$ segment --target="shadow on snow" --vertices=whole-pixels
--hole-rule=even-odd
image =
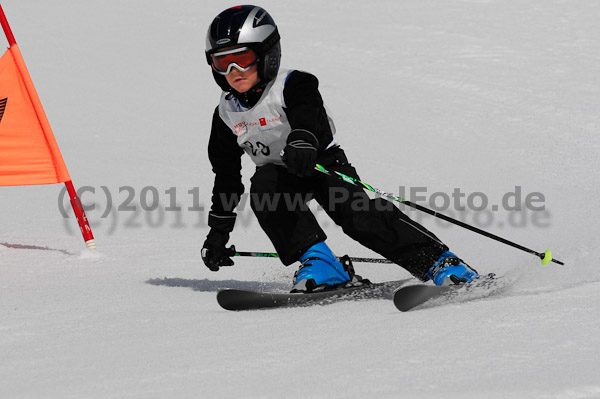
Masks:
[[[195,291],[206,292],[217,292],[220,290],[230,288],[263,291],[276,291],[287,292],[290,288],[289,284],[273,282],[243,281],[233,280],[217,280],[219,281],[204,279],[200,280],[194,279],[170,278],[164,277],[166,278],[157,278],[146,281],[146,283],[157,286],[177,287],[190,288]]]
[[[0,245],[13,249],[31,249],[38,250],[55,251],[60,252],[67,255],[76,255],[76,254],[63,249],[58,249],[34,245],[22,244],[15,244],[3,242]]]

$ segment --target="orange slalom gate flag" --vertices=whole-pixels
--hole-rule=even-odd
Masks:
[[[50,184],[71,181],[69,174],[42,106],[17,44],[12,44],[0,59],[0,186]]]

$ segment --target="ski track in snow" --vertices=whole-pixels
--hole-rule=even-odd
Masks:
[[[218,306],[214,295],[221,288],[288,291],[295,270],[272,259],[236,258],[236,265],[213,273],[202,266],[199,250],[207,232],[206,220],[213,179],[206,153],[210,121],[219,93],[204,59],[204,34],[212,18],[230,4],[217,1],[110,0],[100,3],[59,0],[44,2],[1,1],[30,71],[75,186],[93,188],[82,196],[99,247],[95,253],[85,249],[74,219],[60,216],[60,185],[0,187],[0,204],[3,210],[0,251],[0,398],[365,398],[521,398],[564,399],[599,398],[600,269],[596,268],[597,238],[600,105],[598,1],[530,0],[392,1],[262,2],[277,22],[282,36],[283,66],[316,73],[324,99],[336,120],[337,138],[365,182],[389,192],[426,187],[426,206],[433,193],[486,193],[491,207],[518,186],[523,194],[543,193],[544,211],[444,211],[498,235],[540,251],[550,248],[565,265],[540,266],[537,258],[407,209],[410,216],[424,224],[481,273],[495,272],[503,281],[497,292],[482,298],[469,297],[405,313],[398,312],[389,300],[365,300],[299,308],[229,313]],[[240,250],[273,250],[248,207],[241,210],[231,241]],[[318,211],[334,252],[356,256],[378,256],[352,242]],[[406,271],[393,265],[356,264],[357,273],[376,282],[411,278]],[[142,210],[151,201],[152,186],[160,199],[157,211]],[[253,166],[245,158],[243,175],[247,189]]]

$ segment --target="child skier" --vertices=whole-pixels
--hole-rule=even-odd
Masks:
[[[219,104],[214,113],[208,152],[215,176],[208,222],[210,229],[202,249],[202,260],[211,271],[218,271],[220,266],[231,266],[234,249],[226,246],[236,218],[234,210],[244,189],[241,179],[241,156],[246,152],[256,164],[256,171],[251,179],[250,202],[259,223],[273,244],[283,264],[287,266],[300,261],[300,266],[294,277],[292,292],[306,292],[349,284],[354,279],[352,268],[342,264],[325,243],[326,237],[306,203],[314,198],[332,219],[348,236],[404,268],[423,281],[432,280],[437,285],[463,283],[477,278],[478,274],[455,255],[432,233],[406,216],[396,207],[381,198],[371,199],[361,188],[349,185],[336,177],[314,172],[316,162],[331,171],[336,171],[358,179],[357,173],[334,138],[335,128],[325,109],[316,77],[308,73],[295,70],[280,70],[280,39],[276,23],[265,10],[256,6],[244,5],[230,8],[219,14],[209,27],[206,42],[206,56],[216,82],[223,90]]]

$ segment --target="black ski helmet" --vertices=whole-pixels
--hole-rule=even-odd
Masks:
[[[276,76],[279,69],[281,53],[278,29],[274,21],[267,11],[260,7],[251,5],[243,5],[230,8],[220,13],[213,21],[208,30],[206,38],[206,56],[208,64],[213,65],[210,55],[224,48],[237,45],[246,45],[254,51],[258,58],[258,72],[261,82],[268,82]],[[213,76],[218,85],[225,91],[232,90],[223,75],[217,73],[213,70]]]

